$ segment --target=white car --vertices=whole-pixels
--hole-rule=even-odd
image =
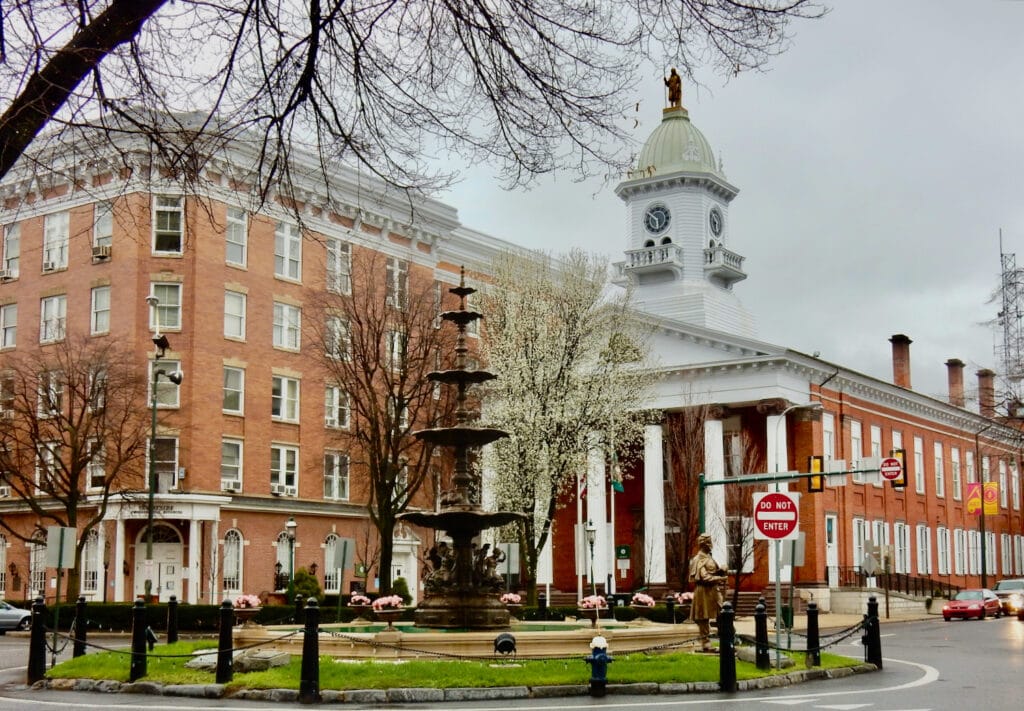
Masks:
[[[8,630],[29,630],[31,623],[31,612],[11,605],[5,601],[0,600],[0,634],[4,634]]]

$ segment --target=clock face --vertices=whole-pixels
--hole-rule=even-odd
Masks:
[[[670,220],[670,213],[667,207],[663,205],[656,205],[649,208],[646,212],[644,218],[644,222],[646,230],[654,235],[662,232],[668,227]]]
[[[709,224],[712,234],[716,237],[721,236],[723,229],[723,218],[721,213],[717,207],[711,209],[709,216]]]

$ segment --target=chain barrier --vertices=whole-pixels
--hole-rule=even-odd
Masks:
[[[769,649],[784,652],[799,652],[820,653],[828,648],[846,640],[864,628],[864,622],[860,621],[850,627],[819,636],[819,645],[816,649],[804,647],[792,647],[776,645],[769,640],[764,646]],[[751,645],[756,645],[757,641],[755,635],[737,634],[735,638]],[[801,635],[805,640],[807,635]]]
[[[232,647],[230,651],[239,652],[275,643],[304,633],[304,630],[296,630],[272,639],[262,641],[240,647]],[[196,652],[203,653],[214,653],[220,650],[214,646],[190,653],[174,654],[156,654],[151,652],[147,654],[147,658],[191,658],[196,656]],[[83,643],[88,647],[106,652],[131,656],[134,652],[130,649],[107,647],[87,640]],[[60,651],[67,647],[67,643],[81,641],[70,635],[57,631],[57,636],[65,640]],[[47,629],[47,634],[52,634],[52,630]]]

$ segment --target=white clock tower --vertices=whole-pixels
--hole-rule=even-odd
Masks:
[[[628,245],[625,262],[616,264],[619,282],[632,284],[636,308],[652,314],[740,336],[755,337],[754,321],[733,292],[733,285],[747,276],[743,269],[744,258],[727,247],[730,243],[729,205],[739,190],[726,180],[705,137],[690,121],[688,111],[679,104],[664,109],[662,122],[651,134],[638,156],[637,166],[616,189],[616,194],[626,203],[628,215]]]

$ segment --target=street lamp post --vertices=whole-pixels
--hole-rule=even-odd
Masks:
[[[594,549],[596,537],[596,528],[591,519],[588,519],[585,530],[589,548],[590,562],[589,560],[590,579],[592,586],[592,594],[596,595],[596,582],[594,578]]]
[[[145,579],[144,590],[146,602],[150,603],[152,592],[154,567],[153,550],[154,499],[157,486],[156,475],[156,444],[158,389],[159,379],[162,374],[177,387],[183,381],[183,374],[180,370],[170,373],[158,366],[170,345],[165,335],[160,333],[159,314],[158,308],[159,300],[156,296],[152,295],[145,298],[147,303],[154,313],[155,334],[152,338],[155,348],[151,384],[151,434],[149,446],[148,495],[146,541]]]
[[[289,542],[289,575],[287,591],[287,599],[290,604],[294,601],[294,583],[295,541],[295,533],[298,524],[291,515],[285,525],[287,531]]]

